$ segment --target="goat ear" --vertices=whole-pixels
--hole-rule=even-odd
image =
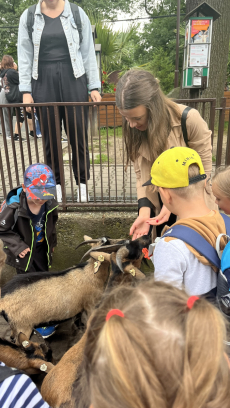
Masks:
[[[23,346],[25,348],[29,347],[31,343],[29,339],[24,333],[20,332],[18,336],[18,340],[19,344]]]
[[[110,262],[111,254],[106,253],[102,252],[92,252],[90,253],[90,257],[91,257],[96,260],[98,260],[101,262],[104,262],[100,260],[102,259],[97,258],[101,256],[105,259],[103,260],[105,260],[109,262]]]
[[[130,274],[138,279],[145,279],[145,277],[146,277],[144,273],[143,273],[131,263],[127,265],[124,268],[124,272],[130,273]]]
[[[88,241],[92,240],[92,238],[86,235],[84,235],[84,241]]]

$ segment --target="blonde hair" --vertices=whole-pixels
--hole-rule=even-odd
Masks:
[[[183,291],[163,282],[156,282],[151,279],[143,282],[136,287],[119,287],[107,296],[99,308],[95,311],[89,328],[85,350],[85,358],[84,362],[91,396],[91,402],[94,408],[228,408],[230,399],[230,372],[227,360],[224,354],[224,341],[226,334],[224,321],[219,311],[204,299],[200,298],[190,311],[187,307],[188,295]],[[114,315],[106,322],[106,315],[112,308],[119,308],[124,314],[124,318]]]
[[[230,200],[230,166],[229,166],[225,168],[224,169],[220,168],[217,169],[212,181],[213,185],[215,182],[219,190],[223,195],[223,196],[229,198]]]
[[[131,128],[128,122],[124,119],[124,137],[127,155],[127,161],[131,160],[134,161],[137,159],[139,149],[143,141],[146,141],[150,150],[150,158],[152,163],[166,149],[168,136],[171,130],[170,116],[169,111],[170,110],[176,118],[181,119],[181,114],[178,109],[177,104],[165,96],[161,90],[157,79],[149,72],[142,70],[132,69],[125,73],[120,79],[116,88],[116,104],[119,109],[124,110],[129,110],[141,105],[144,105],[148,111],[148,127],[146,131],[141,131],[135,128]]]
[[[200,180],[202,181],[197,182],[186,187],[175,188],[171,189],[170,190],[176,193],[176,195],[180,196],[182,198],[186,199],[190,199],[199,194],[203,192],[204,192],[205,184],[205,180]],[[194,163],[195,164],[190,165],[188,169],[188,177],[191,178],[198,176],[200,174],[200,170],[198,165]]]

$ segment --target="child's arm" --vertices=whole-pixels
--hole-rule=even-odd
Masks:
[[[28,249],[28,245],[22,240],[20,236],[11,229],[15,222],[14,219],[15,210],[11,208],[7,207],[0,213],[0,240],[1,238],[4,244],[4,247],[8,247],[9,250],[16,256],[17,256],[23,252],[24,250]]]
[[[175,240],[169,242],[165,242],[162,238],[157,244],[154,251],[152,258],[151,257],[155,269],[154,276],[155,280],[164,281],[168,283],[172,283],[175,286],[182,288],[183,283],[184,279],[184,274],[186,270],[187,266],[186,261],[181,251],[175,246],[173,244]]]

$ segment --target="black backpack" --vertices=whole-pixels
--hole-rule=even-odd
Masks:
[[[74,20],[77,27],[79,33],[80,43],[81,43],[83,39],[82,30],[82,25],[80,16],[79,9],[78,5],[74,3],[70,3],[70,5]],[[30,39],[31,39],[32,42],[32,34],[34,22],[35,9],[36,9],[37,4],[33,5],[28,8],[27,21],[27,27]]]

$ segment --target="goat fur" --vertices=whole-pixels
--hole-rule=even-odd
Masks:
[[[66,352],[62,358],[58,363],[49,373],[49,378],[47,375],[42,383],[41,392],[42,396],[45,401],[53,408],[60,408],[64,403],[66,407],[71,408],[75,408],[76,406],[75,400],[72,397],[73,385],[76,381],[80,375],[80,369],[83,358],[84,349],[86,341],[87,335],[87,329],[81,339],[71,348]],[[89,326],[91,319],[91,315],[88,321],[87,326]]]
[[[93,253],[87,262],[74,268],[71,268],[65,271],[53,273],[49,272],[45,273],[31,273],[16,276],[2,288],[2,297],[0,301],[0,312],[9,323],[11,328],[11,336],[18,345],[18,336],[21,331],[29,340],[33,328],[52,322],[59,322],[68,319],[85,310],[86,312],[92,308],[92,305],[100,299],[109,277],[109,269],[110,263],[106,260],[107,254],[105,254],[105,260],[100,265],[97,273],[94,273],[94,264],[100,254],[104,253]]]
[[[18,346],[4,339],[0,338],[0,360],[8,366],[16,368],[25,371],[25,373],[29,375],[42,373],[40,371],[45,371],[47,373],[54,367],[51,361],[52,357],[52,353],[46,344],[39,344],[35,342],[29,342],[28,347],[23,347],[22,345]],[[48,369],[44,370],[44,364]],[[42,365],[43,366],[43,370],[40,370]]]

